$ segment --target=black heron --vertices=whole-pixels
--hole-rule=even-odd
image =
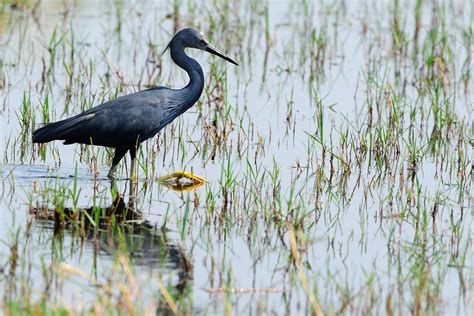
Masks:
[[[110,147],[115,149],[112,165],[107,177],[113,181],[118,163],[129,150],[131,159],[131,178],[134,179],[136,153],[140,143],[154,136],[167,125],[194,105],[202,94],[204,83],[204,76],[200,63],[186,55],[185,48],[193,48],[203,50],[218,56],[238,66],[237,62],[209,44],[204,38],[203,34],[195,29],[187,28],[178,32],[172,39],[163,53],[169,48],[171,57],[175,63],[186,71],[189,77],[189,82],[183,89],[172,89],[164,87],[157,87],[126,95],[99,105],[70,118],[45,125],[33,132],[33,143],[44,143],[56,140],[63,140],[65,145],[76,143]]]

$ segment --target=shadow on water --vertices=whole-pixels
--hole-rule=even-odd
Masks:
[[[92,248],[94,266],[99,256],[113,258],[118,254],[126,254],[134,266],[155,270],[166,273],[177,273],[177,281],[172,285],[170,293],[177,302],[190,297],[193,278],[193,266],[186,254],[185,249],[168,237],[168,230],[164,227],[157,227],[146,220],[136,206],[136,196],[130,194],[128,203],[116,190],[115,183],[112,183],[111,190],[116,196],[112,204],[107,207],[68,208],[58,209],[39,206],[30,210],[35,222],[35,226],[52,230],[53,236],[53,242],[58,242],[62,244],[65,236],[69,235],[73,240],[77,240],[81,247],[87,244]],[[167,314],[173,312],[167,303],[159,301],[157,312]],[[138,192],[134,188],[132,192]]]

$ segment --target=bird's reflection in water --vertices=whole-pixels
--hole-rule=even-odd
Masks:
[[[136,266],[177,273],[178,279],[174,286],[173,293],[177,301],[190,296],[193,277],[193,268],[191,263],[182,247],[168,238],[166,228],[159,229],[143,218],[142,214],[136,209],[136,196],[132,194],[127,204],[121,195],[116,193],[116,198],[110,206],[105,208],[93,207],[80,209],[66,208],[59,210],[41,207],[32,209],[32,213],[38,226],[52,228],[54,237],[52,241],[61,243],[66,233],[75,239],[82,241],[88,241],[93,250],[93,262],[97,263],[97,257],[104,256],[112,257],[118,253],[125,253],[129,255],[132,264]],[[158,305],[159,314],[170,312],[168,304],[164,302]],[[112,192],[114,192],[115,183],[112,183]]]

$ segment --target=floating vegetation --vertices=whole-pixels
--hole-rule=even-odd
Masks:
[[[194,190],[200,187],[206,183],[205,179],[190,172],[181,171],[177,171],[162,177],[158,178],[159,182],[164,186],[173,190],[174,191],[181,192]]]

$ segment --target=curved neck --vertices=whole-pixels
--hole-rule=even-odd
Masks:
[[[204,77],[202,69],[198,62],[186,55],[183,45],[178,42],[173,44],[170,48],[171,57],[175,63],[186,71],[189,77],[189,82],[184,88],[179,90],[183,102],[187,105],[183,112],[191,107],[198,100],[202,93],[204,85]]]

